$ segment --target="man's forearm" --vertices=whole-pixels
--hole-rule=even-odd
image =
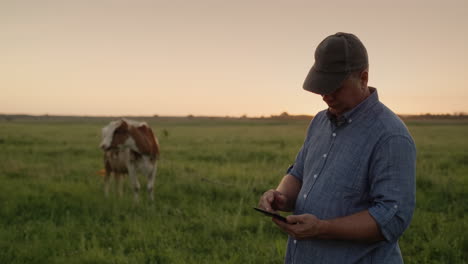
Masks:
[[[297,197],[302,185],[302,182],[300,181],[295,177],[289,174],[285,175],[276,189],[277,191],[281,193],[287,197],[287,204],[283,210],[281,211],[290,211],[294,210],[295,204]]]
[[[317,236],[318,238],[329,239],[350,240],[354,240],[366,242],[374,242],[384,240],[384,238],[380,231],[379,227],[373,217],[369,214],[368,210],[365,210],[352,215],[334,219],[326,220],[322,220],[321,226]]]

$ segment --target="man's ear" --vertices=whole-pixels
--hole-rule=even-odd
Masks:
[[[365,89],[367,87],[368,81],[368,76],[369,72],[368,69],[366,69],[362,71],[360,75],[360,79],[361,89]]]

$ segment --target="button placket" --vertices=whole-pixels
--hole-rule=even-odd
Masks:
[[[317,181],[318,176],[323,169],[325,168],[327,161],[328,154],[330,153],[334,145],[337,134],[335,131],[337,130],[337,127],[336,127],[330,131],[331,138],[329,140],[328,152],[321,155],[322,159],[321,164],[320,166],[314,169],[315,171],[316,169],[317,173],[313,174],[313,180],[310,181],[310,184],[307,189],[304,193],[302,197],[306,200],[306,198],[310,192],[311,192],[315,185]],[[304,210],[306,204],[307,203],[303,202],[300,210]]]

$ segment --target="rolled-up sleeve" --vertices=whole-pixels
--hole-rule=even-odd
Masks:
[[[389,241],[396,241],[403,233],[410,224],[415,206],[415,177],[416,151],[414,143],[410,137],[404,136],[391,136],[378,145],[373,156],[373,160],[370,167],[370,196],[372,200],[372,205],[369,209],[369,212],[376,221],[385,239]]]

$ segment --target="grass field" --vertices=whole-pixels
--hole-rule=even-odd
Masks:
[[[247,120],[173,119],[153,118],[150,122],[160,140],[162,154],[155,186],[155,203],[150,203],[143,191],[139,204],[134,205],[127,181],[124,197],[119,199],[114,192],[105,200],[102,189],[102,177],[96,173],[102,167],[102,153],[98,147],[101,127],[108,122],[103,120],[22,120],[0,121],[0,263],[275,263],[282,263],[285,252],[286,235],[277,229],[271,221],[252,210],[262,192],[277,185],[288,165],[292,163],[302,142],[308,122],[297,120]],[[468,122],[423,122],[411,121],[408,125],[416,142],[418,151],[417,178],[417,206],[411,226],[400,240],[400,246],[406,263],[468,263]]]

